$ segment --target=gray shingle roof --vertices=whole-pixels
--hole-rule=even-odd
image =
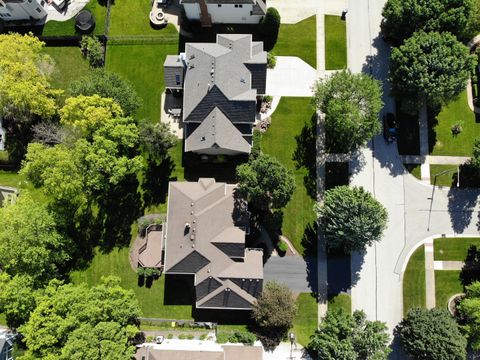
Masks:
[[[199,182],[170,182],[169,186],[168,207],[165,254],[165,273],[178,273],[195,274],[194,285],[200,287],[197,297],[197,307],[217,307],[224,291],[234,291],[243,301],[232,295],[232,304],[222,302],[222,307],[229,308],[250,308],[255,299],[251,292],[236,284],[249,279],[263,281],[263,254],[262,250],[245,249],[245,230],[237,226],[235,215],[235,201],[234,196],[235,186],[222,183],[216,183],[214,179],[199,179]],[[236,246],[243,251],[242,261],[237,261],[238,252],[232,257],[231,250]],[[222,247],[215,245],[219,243],[226,243],[230,244],[227,251],[222,251]],[[204,281],[211,278],[221,286],[207,286],[209,282]],[[259,291],[253,294],[259,296],[261,289],[261,285]]]
[[[220,109],[214,108],[211,112],[185,141],[185,151],[200,151],[212,148],[218,147],[240,153],[249,153],[251,148],[249,143],[245,140],[240,132],[224,114]]]

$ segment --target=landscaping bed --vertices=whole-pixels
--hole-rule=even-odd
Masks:
[[[404,314],[407,314],[409,310],[416,307],[425,308],[426,304],[426,295],[425,272],[425,252],[423,244],[414,252],[410,258],[403,277],[403,308]]]
[[[283,97],[272,117],[272,123],[267,132],[262,136],[261,145],[262,151],[275,157],[295,174],[296,189],[290,201],[283,210],[283,217],[282,234],[288,238],[300,254],[304,252],[304,243],[308,242],[306,238],[317,238],[314,229],[315,215],[313,209],[315,194],[315,160],[315,137],[312,138],[312,118],[314,111],[310,104],[310,98],[287,98]],[[306,163],[314,167],[309,169],[305,167]],[[297,156],[298,161],[294,160]]]
[[[325,62],[326,70],[332,70],[343,69],[347,67],[347,50],[346,27],[346,22],[338,16],[329,15],[325,15]]]

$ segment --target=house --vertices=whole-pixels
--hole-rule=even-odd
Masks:
[[[0,18],[6,21],[10,21],[17,20],[15,21],[26,20],[41,20],[47,17],[47,13],[48,3],[44,0],[0,0]]]
[[[245,236],[248,231],[248,214],[246,204],[235,198],[235,186],[217,182],[212,178],[201,178],[196,182],[170,182],[169,186],[165,254],[165,274],[172,276],[179,275],[188,275],[192,277],[195,296],[195,308],[201,309],[250,310],[261,292],[263,283],[263,250],[245,248]]]
[[[189,20],[200,20],[203,26],[210,26],[215,23],[238,24],[258,24],[266,14],[267,7],[264,0],[180,0],[180,4],[182,4],[184,8],[186,16]]]
[[[212,341],[184,340],[166,340],[161,344],[145,344],[137,349],[135,356],[135,360],[193,360],[191,359],[200,360],[263,360],[263,348],[259,346],[227,345],[220,345]]]
[[[257,96],[265,94],[266,84],[267,54],[263,49],[263,43],[252,41],[252,35],[225,34],[218,34],[215,43],[186,43],[185,53],[176,56],[167,56],[164,65],[165,84],[168,91],[183,91],[183,102],[182,117],[184,126],[185,152],[209,155],[237,155],[250,153],[252,145],[253,126],[256,120]]]
[[[13,353],[13,346],[15,337],[16,336],[10,333],[9,333],[5,330],[0,330],[0,360],[13,360],[12,351]]]

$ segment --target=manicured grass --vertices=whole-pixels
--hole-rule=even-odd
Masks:
[[[405,167],[410,173],[412,175],[416,178],[420,180],[421,180],[421,166],[418,164],[404,164]]]
[[[308,171],[304,166],[296,170],[296,163],[293,158],[295,152],[298,146],[296,136],[300,134],[305,126],[310,126],[312,116],[314,112],[310,104],[310,98],[283,98],[272,116],[272,124],[266,133],[262,136],[261,145],[262,151],[275,157],[289,169],[294,172],[296,184],[296,189],[290,201],[284,209],[282,233],[288,237],[298,251],[302,253],[304,249],[302,245],[302,240],[307,228],[314,222],[315,218],[313,209],[314,201],[309,195],[305,183],[305,177],[308,177]],[[299,144],[301,145],[308,146],[308,144]]]
[[[317,328],[317,316],[318,311],[317,302],[314,294],[306,293],[300,293],[296,301],[298,309],[297,315],[294,320],[293,327],[293,332],[296,336],[297,342],[303,346],[307,346],[310,341],[310,336],[314,333]]]
[[[168,26],[162,29],[153,29],[150,25],[149,15],[152,7],[150,0],[123,0],[119,1],[115,1],[111,8],[109,36],[130,35],[158,35],[162,36],[169,35],[179,35],[173,24],[168,24]]]
[[[70,84],[75,80],[87,74],[90,70],[90,68],[87,60],[83,58],[79,47],[46,47],[43,51],[51,57],[55,62],[55,67],[51,76],[50,82],[53,88],[67,90]],[[63,99],[69,96],[68,91],[63,94]]]
[[[97,253],[87,269],[80,271],[74,271],[71,275],[72,281],[77,284],[84,282],[91,286],[98,284],[103,276],[114,275],[121,278],[121,286],[127,289],[132,289],[135,293],[141,308],[143,317],[151,317],[173,319],[192,319],[191,313],[192,307],[188,305],[164,305],[164,296],[165,276],[161,276],[158,280],[154,281],[151,288],[138,286],[138,276],[132,269],[129,262],[129,248],[116,248],[107,254]]]
[[[436,186],[442,186],[449,187],[456,186],[457,182],[458,170],[458,165],[438,165],[430,164],[430,183],[433,184],[435,183]],[[441,173],[445,171],[449,171],[443,174]],[[437,176],[434,176],[437,174],[442,174]]]
[[[4,313],[0,313],[0,325],[6,326],[6,317]]]
[[[405,315],[411,308],[419,307],[424,309],[426,305],[426,301],[425,266],[425,259],[424,246],[422,245],[411,256],[403,277],[403,310]]]
[[[443,270],[441,271],[435,271],[435,285],[436,307],[446,309],[447,307],[449,298],[455,294],[463,292],[463,286],[459,278],[461,271],[447,271]]]
[[[328,309],[329,311],[333,311],[339,309],[341,309],[348,313],[351,313],[352,309],[351,308],[351,296],[345,293],[341,293],[331,298],[328,301]]]
[[[117,73],[132,83],[139,95],[143,100],[143,105],[137,114],[139,119],[147,118],[151,121],[156,122],[160,120],[160,113],[161,95],[164,90],[163,64],[167,54],[177,54],[178,50],[178,44],[167,44],[159,45],[151,44],[149,45],[120,45],[108,46],[106,65],[107,69]]]
[[[296,56],[302,59],[316,69],[316,17],[312,16],[296,24],[281,24],[277,42],[272,51],[276,56]]]
[[[434,240],[434,260],[453,261],[465,261],[468,253],[468,249],[473,245],[480,249],[480,238],[439,238]]]
[[[347,67],[347,50],[346,27],[346,22],[338,16],[329,15],[325,15],[325,60],[326,70],[330,70],[343,69]]]
[[[57,36],[74,35],[76,34],[75,27],[75,19],[73,18],[64,22],[56,21],[50,21],[46,23],[42,31],[42,36]],[[107,9],[107,7],[99,4],[98,0],[90,0],[88,4],[83,8],[91,11],[95,18],[95,27],[93,33],[97,35],[104,34],[105,30],[105,24]]]
[[[47,199],[41,189],[36,189],[29,181],[24,178],[26,177],[21,176],[17,173],[12,171],[8,171],[0,170],[0,185],[13,187],[20,190],[20,195],[24,191],[28,191],[31,196],[35,201],[40,202],[47,202]]]
[[[431,155],[469,156],[471,157],[473,145],[475,138],[479,136],[480,132],[480,122],[476,122],[475,114],[471,111],[468,105],[466,91],[464,91],[459,97],[451,102],[443,108],[436,118],[438,122],[432,129],[436,136],[435,142]],[[451,127],[460,122],[462,126],[462,132],[456,136],[451,133]]]

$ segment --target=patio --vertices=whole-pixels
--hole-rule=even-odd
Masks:
[[[53,20],[54,21],[66,21],[74,17],[86,6],[89,1],[87,0],[73,0],[61,2],[61,0],[55,0],[50,3],[46,8],[47,12],[47,17],[45,21],[46,22]],[[92,0],[90,1],[96,1]]]
[[[163,92],[161,98],[161,117],[160,121],[163,123],[169,124],[172,131],[179,139],[183,139],[183,124],[181,111],[183,102],[183,96],[175,96],[171,93]]]

